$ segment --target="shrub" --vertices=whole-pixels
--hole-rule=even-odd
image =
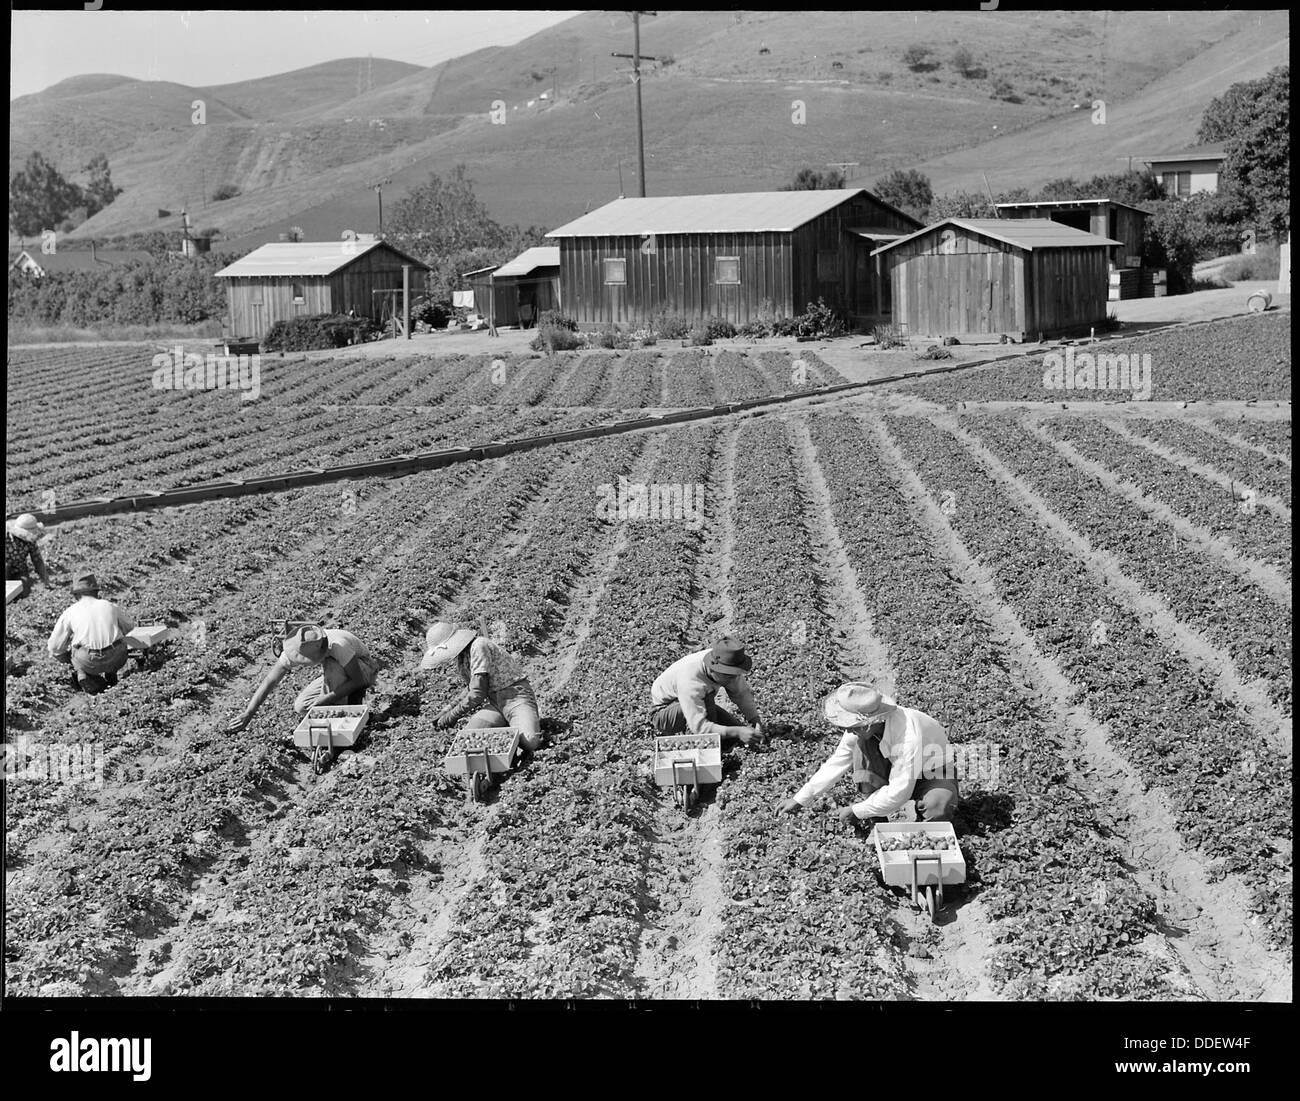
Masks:
[[[711,345],[713,341],[706,328],[702,326],[698,326],[690,331],[689,336],[691,345],[696,346],[702,346]]]
[[[453,315],[453,311],[447,303],[436,301],[426,298],[417,299],[411,314],[412,322],[422,322],[436,329],[443,330]]]
[[[561,325],[547,323],[538,325],[536,333],[530,344],[530,348],[535,351],[545,351],[550,353],[575,350],[584,346],[584,341],[575,331]]]
[[[914,44],[909,46],[902,56],[903,63],[914,72],[928,72],[938,67],[938,62],[933,60],[933,50],[929,47],[922,44]]]
[[[607,324],[590,337],[591,343],[599,347],[609,349],[627,349],[631,347],[631,339],[616,324]]]
[[[630,335],[630,341],[634,344],[642,347],[646,347],[656,345],[658,338],[652,329],[646,328],[633,331]]]
[[[737,333],[736,326],[728,320],[723,318],[711,317],[706,320],[705,329],[712,340],[729,339],[734,338]]]
[[[684,339],[690,334],[692,327],[691,321],[679,315],[661,312],[651,317],[650,326],[660,339]]]
[[[238,186],[231,183],[225,183],[216,188],[212,195],[212,201],[217,202],[224,201],[237,196],[241,194],[241,190]]]
[[[873,335],[877,348],[886,349],[905,346],[906,342],[899,327],[891,324],[876,325],[873,329]]]
[[[547,326],[563,329],[573,332],[577,332],[577,324],[575,320],[555,310],[543,310],[538,319],[538,327]]]
[[[923,352],[917,354],[914,358],[918,360],[943,360],[952,359],[953,355],[947,348],[941,345],[932,345]]]
[[[264,350],[302,351],[335,348],[363,342],[378,331],[371,319],[351,317],[343,315],[317,315],[276,322],[262,342]]]
[[[965,47],[960,47],[955,53],[952,59],[953,68],[967,79],[979,79],[987,76],[987,70],[976,63],[970,50]]]
[[[774,327],[772,322],[761,318],[752,318],[741,326],[738,330],[738,335],[746,339],[753,340],[761,339],[773,335]]]
[[[1122,323],[1119,319],[1115,310],[1111,309],[1104,320],[1096,327],[1103,332],[1111,332],[1116,331],[1122,328]]]
[[[816,303],[809,303],[804,313],[795,319],[795,335],[797,339],[804,340],[820,339],[836,337],[845,334],[845,327],[832,308],[826,305],[823,299],[819,298]]]

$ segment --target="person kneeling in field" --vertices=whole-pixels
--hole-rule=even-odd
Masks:
[[[380,667],[357,637],[346,630],[303,626],[284,641],[281,652],[243,712],[229,723],[226,729],[230,734],[245,729],[262,703],[279,682],[294,669],[322,666],[322,674],[303,688],[294,701],[293,710],[300,716],[312,707],[334,704],[357,705],[363,703],[367,691],[374,685]]]
[[[840,820],[847,823],[851,818],[883,820],[910,799],[915,800],[918,820],[949,823],[958,804],[959,791],[948,764],[951,758],[946,730],[928,714],[902,706],[870,685],[851,683],[842,685],[825,700],[824,713],[828,722],[846,731],[830,758],[792,798],[783,801],[777,809],[783,813],[795,813],[828,789],[851,768],[860,793],[869,796],[851,806],[836,809]]]
[[[28,575],[29,565],[47,588],[52,586],[47,567],[40,552],[38,543],[45,530],[32,514],[23,514],[11,521],[6,521],[5,551],[6,555],[6,580],[22,581],[24,595],[30,592],[31,580]]]
[[[117,673],[126,665],[129,650],[124,636],[135,628],[134,620],[115,604],[99,598],[99,585],[93,573],[78,575],[71,592],[79,599],[60,615],[47,643],[50,655],[72,666],[74,686],[89,694],[98,694],[118,683]]]
[[[691,653],[670,665],[654,682],[651,689],[652,721],[658,734],[664,736],[685,734],[720,734],[724,744],[737,741],[747,745],[760,745],[765,734],[746,676],[753,666],[752,658],[745,654],[743,644],[732,638],[723,638],[710,648]],[[715,703],[718,689],[725,689],[750,726]]]
[[[435,722],[438,729],[448,729],[467,715],[466,729],[510,727],[522,731],[521,744],[526,750],[535,751],[543,744],[539,712],[536,697],[519,661],[511,653],[488,638],[478,635],[475,629],[437,621],[428,628],[425,638],[425,653],[419,668],[429,670],[454,660],[458,677],[467,687],[461,697],[442,711]]]

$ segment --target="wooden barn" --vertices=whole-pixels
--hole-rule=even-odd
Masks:
[[[691,318],[721,317],[739,325],[768,311],[775,316],[796,316],[819,297],[856,325],[869,325],[889,316],[891,303],[882,267],[872,259],[872,248],[921,228],[921,223],[862,189],[841,189],[722,194],[619,199],[547,234],[559,244],[560,295],[565,313],[584,326],[612,323],[639,325],[661,312]]]
[[[1124,202],[1103,198],[1099,199],[1080,199],[996,204],[999,219],[1049,219],[1055,222],[1118,241],[1119,245],[1112,248],[1109,260],[1117,269],[1142,267],[1145,224],[1150,212]]]
[[[261,340],[276,322],[296,317],[355,312],[358,317],[369,317],[379,323],[394,315],[402,317],[403,268],[408,268],[409,292],[412,298],[424,291],[429,267],[376,238],[363,238],[353,241],[271,243],[264,245],[215,274],[228,282],[229,335]]]
[[[487,267],[463,274],[474,290],[475,311],[499,326],[532,326],[542,311],[558,309],[560,304],[560,263],[558,246],[539,246],[528,249],[518,257],[499,267]]]
[[[894,305],[894,321],[909,335],[971,339],[995,335],[1018,341],[1086,329],[1105,320],[1107,314],[1109,250],[1120,242],[1043,219],[978,219],[950,218],[877,249],[874,254],[887,262]]]

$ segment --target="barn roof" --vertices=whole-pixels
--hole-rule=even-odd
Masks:
[[[1084,199],[1066,199],[1035,201],[995,203],[995,208],[1000,209],[1005,209],[1048,207],[1055,208],[1089,206],[1103,203],[1127,208],[1148,216],[1150,212],[1133,204],[1107,198],[1088,198]]]
[[[539,246],[529,248],[519,256],[498,268],[493,277],[525,276],[540,267],[558,267],[560,263],[559,246]]]
[[[1123,243],[1045,219],[991,219],[949,218],[873,250],[872,256],[894,248],[914,239],[949,225],[1029,251],[1040,248],[1085,247],[1118,245]]]
[[[388,243],[377,240],[340,241],[321,242],[280,242],[265,244],[215,274],[220,277],[328,276],[340,271],[371,251],[382,247],[421,269],[428,270],[428,265],[401,252]]]
[[[590,236],[643,236],[651,234],[774,232],[792,231],[865,191],[865,189],[845,189],[734,193],[618,199],[548,233],[548,238]]]

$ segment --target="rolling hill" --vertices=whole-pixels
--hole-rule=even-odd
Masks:
[[[660,60],[647,66],[643,86],[649,192],[749,191],[781,185],[801,163],[858,162],[850,181],[868,186],[891,167],[919,167],[939,191],[982,188],[1034,187],[1053,177],[1115,171],[1126,156],[1191,142],[1205,105],[1235,81],[1256,78],[1289,58],[1286,12],[970,12],[665,12],[643,23],[642,49]],[[554,226],[635,187],[635,117],[628,62],[609,56],[631,47],[630,22],[621,14],[589,11],[508,47],[485,48],[427,69],[379,59],[346,59],[262,79],[204,88],[101,75],[78,77],[11,103],[11,169],[36,145],[70,172],[94,149],[106,152],[123,196],[70,236],[99,236],[162,227],[155,210],[189,208],[196,226],[221,228],[224,247],[242,252],[297,224],[312,238],[375,229],[377,203],[370,184],[385,177],[385,207],[433,173],[465,162],[487,207],[503,222]],[[216,204],[209,198],[221,182],[240,188],[238,197]],[[1094,125],[1088,108],[1094,98],[1106,100],[1106,125]],[[190,124],[192,100],[207,103],[207,125]],[[909,68],[903,52],[920,45],[931,55]],[[960,47],[971,55],[963,76],[953,62]],[[495,104],[504,108],[504,123],[489,119]]]

